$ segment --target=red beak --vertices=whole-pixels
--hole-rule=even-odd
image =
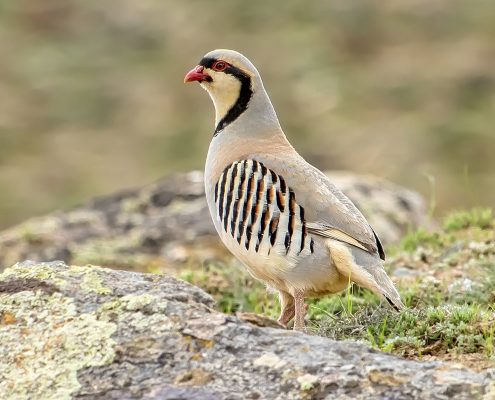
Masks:
[[[201,83],[203,81],[210,81],[212,80],[210,76],[208,74],[204,73],[204,67],[202,66],[197,66],[186,74],[184,78],[184,83],[197,81]]]

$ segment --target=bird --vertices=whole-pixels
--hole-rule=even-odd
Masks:
[[[377,294],[398,312],[405,308],[400,296],[384,268],[385,253],[380,240],[361,212],[321,171],[306,161],[288,141],[257,69],[247,57],[234,50],[218,49],[206,54],[195,67],[184,76],[184,83],[197,82],[206,90],[214,104],[215,112],[214,130],[206,158],[204,180],[207,204],[216,230],[225,246],[247,269],[253,277],[278,292],[281,311],[277,322],[286,327],[294,319],[293,330],[306,331],[305,319],[307,311],[306,299],[342,292],[352,282]]]

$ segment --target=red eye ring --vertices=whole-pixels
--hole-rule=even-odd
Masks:
[[[220,61],[215,61],[213,65],[212,64],[212,69],[219,72],[223,71],[227,68],[228,64],[224,61],[218,60]]]

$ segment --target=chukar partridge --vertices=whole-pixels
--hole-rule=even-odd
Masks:
[[[398,310],[404,307],[399,294],[383,268],[384,252],[378,237],[362,214],[346,196],[330,182],[327,176],[304,160],[287,140],[256,68],[245,56],[233,50],[214,50],[203,57],[198,66],[186,74],[184,82],[198,82],[209,94],[215,106],[215,127],[205,166],[205,186],[208,205],[216,229],[224,244],[247,268],[251,275],[278,291],[281,305],[280,324],[287,325],[295,316],[294,330],[303,330],[306,311],[304,299],[342,291],[352,281],[386,299],[391,306]]]

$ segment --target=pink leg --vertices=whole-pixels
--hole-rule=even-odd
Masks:
[[[281,313],[278,319],[279,323],[285,326],[291,321],[295,314],[294,299],[290,294],[286,292],[280,291],[279,293],[279,297],[281,309]]]
[[[304,321],[307,309],[307,307],[304,302],[304,291],[300,290],[296,290],[294,295],[295,305],[295,317],[294,330],[299,331],[305,331],[305,321]]]

